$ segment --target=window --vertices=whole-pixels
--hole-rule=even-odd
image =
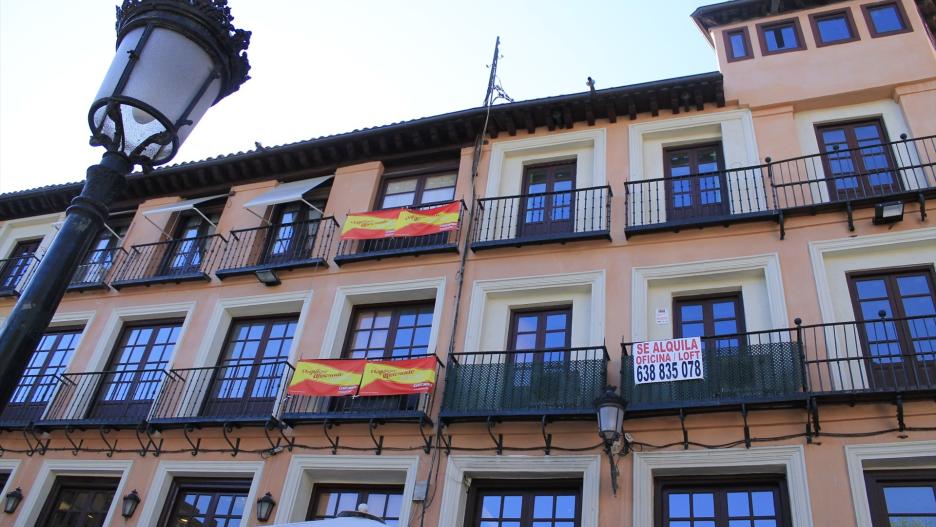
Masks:
[[[194,212],[186,212],[179,215],[173,237],[169,244],[165,264],[166,272],[173,274],[198,273],[200,270],[206,246],[208,245],[208,237],[214,233],[214,227],[220,218],[220,208],[205,208],[202,212],[206,217]]]
[[[99,284],[103,282],[107,273],[113,265],[117,256],[116,250],[120,244],[120,237],[124,236],[129,229],[130,218],[123,218],[116,221],[108,219],[108,225],[111,229],[105,228],[101,229],[73,275],[71,284]]]
[[[777,54],[796,50],[805,49],[798,19],[790,19],[788,20],[757,25],[760,36],[761,51],[763,55]]]
[[[51,331],[43,335],[31,357],[26,369],[17,384],[8,404],[2,413],[2,419],[29,422],[40,418],[58,383],[59,376],[63,374],[76,347],[82,331],[81,327]]]
[[[724,169],[721,142],[710,144],[664,149],[665,186],[667,197],[667,221],[704,217],[720,216],[730,213]]]
[[[402,207],[412,207],[449,202],[454,199],[457,174],[430,174],[408,177],[394,177],[385,179],[382,185],[378,209],[388,209]]]
[[[874,527],[925,527],[936,526],[936,470],[902,470],[900,471],[870,471],[865,473],[865,480],[868,493],[868,499]]]
[[[655,496],[659,525],[669,527],[789,527],[788,501],[784,481],[776,477],[764,477],[748,476],[743,479],[710,479],[695,477],[690,479],[680,478],[657,480]]]
[[[511,328],[508,347],[510,351],[564,349],[571,348],[571,325],[572,311],[571,307],[556,308],[529,310],[519,310],[512,312]],[[547,361],[560,360],[565,356],[565,352],[549,352],[545,353],[516,353],[512,355],[515,362]]]
[[[434,304],[430,303],[395,304],[355,307],[349,332],[342,358],[356,359],[405,358],[428,354],[428,346],[432,323]]]
[[[747,27],[743,27],[737,29],[725,31],[724,37],[726,57],[729,62],[753,58],[749,35]]]
[[[305,520],[321,520],[335,518],[339,512],[356,510],[359,504],[366,503],[370,514],[380,517],[391,527],[399,526],[399,520],[402,503],[403,487],[391,485],[384,486],[378,485],[356,485],[324,486],[316,485]]]
[[[902,190],[902,185],[899,177],[894,170],[894,163],[882,122],[878,119],[862,121],[822,125],[817,127],[817,133],[830,199],[834,201],[846,200],[890,194]]]
[[[319,212],[302,202],[291,202],[278,205],[274,210],[270,234],[265,251],[264,263],[272,264],[293,261],[310,257],[319,225],[316,220],[322,216]]]
[[[34,256],[39,247],[41,240],[37,239],[36,240],[18,241],[0,269],[0,292],[4,292],[15,291],[21,285],[20,282],[35,264],[36,260]]]
[[[546,165],[532,165],[524,167],[522,208],[520,216],[523,220],[519,229],[522,236],[540,235],[550,233],[567,233],[573,231],[573,217],[575,210],[573,203],[576,173],[576,161],[565,162]]]
[[[745,332],[745,327],[743,313],[743,305],[740,293],[722,294],[674,298],[673,304],[674,320],[674,338],[701,337],[712,337],[724,335],[736,335]],[[739,346],[740,340],[736,337],[711,341],[719,348]]]
[[[843,10],[810,15],[809,17],[816,43],[819,47],[858,40],[858,35],[855,29],[854,21],[850,9]]]
[[[141,420],[145,418],[155,397],[164,371],[167,367],[174,351],[182,325],[181,320],[157,323],[149,322],[142,325],[133,325],[125,327],[106,368],[89,417],[107,419],[124,418]]]
[[[163,527],[194,527],[198,526],[239,527],[247,504],[247,498],[251,481],[240,479],[174,479],[159,525]]]
[[[209,416],[225,416],[246,417],[269,416],[274,402],[279,393],[286,363],[297,325],[297,315],[275,318],[236,319],[232,322],[221,359],[213,374],[212,386],[203,413]]]
[[[848,277],[856,319],[865,322],[859,332],[865,353],[869,359],[866,364],[871,387],[917,387],[931,385],[936,377],[936,290],[932,268],[920,268],[869,273],[851,273]],[[896,320],[881,321],[881,311],[887,319],[896,318]]]
[[[581,481],[556,480],[552,482],[547,480],[473,481],[469,491],[466,527],[579,527],[581,520]]]
[[[120,480],[109,478],[58,477],[41,512],[37,523],[37,527],[103,527],[108,512]]]
[[[887,1],[863,5],[862,8],[871,36],[874,38],[907,32],[911,31],[905,11],[899,1]]]

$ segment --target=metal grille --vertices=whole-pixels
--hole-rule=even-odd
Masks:
[[[209,274],[215,267],[223,253],[227,241],[221,235],[214,235],[180,239],[132,246],[126,258],[121,262],[111,285],[116,288],[133,285],[199,280],[209,280]]]
[[[4,259],[0,259],[0,297],[5,296],[18,296],[26,286],[38,266],[40,259],[35,253],[23,256]]]
[[[127,258],[128,254],[123,248],[116,248],[93,250],[89,252],[76,269],[69,284],[69,289],[87,289],[104,287],[111,278],[120,262]]]
[[[216,274],[220,278],[233,275],[250,273],[262,269],[284,269],[325,264],[338,224],[334,218],[328,217],[314,220],[231,231],[230,240],[227,244]]]
[[[62,375],[54,397],[39,424],[46,426],[59,424],[63,425],[92,422],[102,424],[135,424],[145,422],[165,374],[164,370],[152,369],[72,373]]]

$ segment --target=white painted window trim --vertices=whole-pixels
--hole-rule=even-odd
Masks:
[[[468,490],[472,478],[517,479],[526,479],[532,477],[582,477],[581,512],[581,527],[598,527],[598,517],[601,480],[601,456],[487,456],[453,455],[449,457],[445,472],[444,485],[438,525],[450,526],[463,525],[466,511]],[[633,525],[650,525],[636,523]]]
[[[47,225],[48,229],[43,235],[42,241],[40,243],[40,251],[46,250],[57,232],[53,225],[58,222],[62,221],[65,217],[64,213],[55,213],[52,214],[7,220],[0,227],[0,259],[6,258],[16,242],[21,239],[34,238],[35,236],[29,235],[18,237],[16,231],[19,229],[26,229],[33,227]]]
[[[604,346],[605,302],[606,271],[603,269],[583,272],[495,279],[477,280],[473,283],[467,323],[464,351],[480,351],[481,328],[489,294],[496,293],[547,290],[548,288],[575,286],[590,286],[591,307],[589,333],[587,337],[589,346]]]
[[[193,302],[142,305],[117,308],[111,311],[90,358],[85,364],[85,371],[103,371],[126,322],[154,320],[172,317],[185,317],[178,339],[178,343],[183,343],[191,317],[197,303]],[[170,361],[169,368],[177,356],[175,352]]]
[[[125,493],[125,485],[128,474],[133,464],[133,460],[45,460],[35,476],[31,485],[24,493],[25,497],[14,527],[25,527],[35,525],[42,508],[48,497],[57,476],[104,476],[119,477],[120,479],[107,515],[103,524],[108,525],[117,524],[115,520],[120,514],[121,499]]]
[[[871,517],[864,475],[865,469],[909,469],[908,462],[916,468],[931,468],[936,467],[936,441],[920,441],[915,442],[851,445],[845,445],[845,453],[857,527],[873,527]]]
[[[750,110],[729,110],[678,118],[671,118],[628,125],[629,149],[629,181],[636,181],[646,179],[644,172],[644,161],[643,157],[645,134],[681,130],[695,127],[720,124],[726,121],[740,119],[743,131],[746,152],[748,157],[746,165],[751,166],[760,164],[753,120]]]
[[[842,251],[874,247],[883,249],[889,246],[902,244],[936,240],[936,226],[918,229],[896,232],[809,242],[809,249],[821,315],[823,323],[846,322],[837,319],[834,308],[830,285],[828,281],[825,266],[825,258],[827,254]],[[936,252],[934,252],[933,264],[936,265]],[[896,267],[906,262],[895,262]]]
[[[360,298],[370,295],[385,293],[404,293],[410,291],[435,289],[433,321],[429,337],[428,350],[430,354],[437,354],[438,338],[445,300],[446,278],[442,277],[413,280],[355,285],[339,286],[336,290],[333,304],[325,331],[319,358],[339,358],[343,339],[350,320],[351,308],[355,305],[361,303]]]
[[[22,460],[10,459],[0,459],[0,472],[9,474],[7,480],[4,486],[0,488],[0,499],[6,496],[6,494],[16,488],[13,484],[16,473]]]
[[[252,525],[251,518],[255,518],[254,510],[264,465],[263,461],[187,461],[160,461],[152,479],[152,484],[143,494],[143,506],[139,514],[137,525],[147,527],[156,525],[169,494],[174,477],[248,477],[252,479],[241,521],[242,525]],[[106,521],[105,525],[112,525]]]
[[[56,327],[67,327],[79,323],[83,325],[82,330],[75,345],[75,348],[70,357],[65,365],[65,372],[70,372],[76,356],[80,354],[82,350],[82,346],[85,336],[95,317],[96,311],[81,311],[77,312],[55,313],[49,325],[49,329],[56,329]],[[43,418],[51,408],[57,396],[58,391],[63,384],[57,383],[53,390],[43,411]],[[79,401],[70,401],[69,403],[70,407]],[[100,371],[98,370],[84,370],[87,371]]]
[[[413,499],[419,464],[419,456],[383,456],[345,455],[333,456],[311,455],[294,455],[290,460],[284,481],[282,495],[275,517],[275,523],[287,523],[303,520],[311,498],[311,489],[301,489],[304,472],[318,470],[338,470],[345,471],[350,479],[358,480],[362,483],[368,483],[369,474],[382,471],[402,471],[406,472],[399,522],[401,526],[409,525],[413,507]],[[307,497],[305,491],[310,491]]]
[[[602,186],[607,184],[606,167],[606,131],[603,127],[589,130],[552,134],[544,136],[496,142],[492,146],[485,193],[485,197],[497,197],[500,189],[504,159],[508,154],[566,144],[591,142],[593,146],[593,182],[591,186]]]
[[[759,472],[764,473],[782,473],[786,476],[793,527],[813,527],[804,451],[802,445],[789,446],[759,447],[743,450],[738,449],[681,451],[665,451],[633,454],[633,525],[654,526],[654,477],[668,475],[697,475],[738,474]]]
[[[654,280],[694,277],[745,271],[763,271],[764,273],[773,329],[788,328],[791,323],[788,318],[779,257],[777,253],[712,260],[707,260],[643,267],[633,267],[632,272],[631,316],[631,340],[636,341],[646,340],[648,333],[648,322],[647,318],[649,281]]]

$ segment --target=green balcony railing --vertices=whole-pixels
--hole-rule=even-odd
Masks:
[[[440,417],[443,421],[474,420],[503,417],[527,418],[540,418],[544,416],[594,418],[594,400],[601,394],[606,383],[608,355],[604,346],[579,348],[518,351],[479,352],[451,354],[446,367],[446,384]]]

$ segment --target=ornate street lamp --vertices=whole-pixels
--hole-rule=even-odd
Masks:
[[[595,404],[598,422],[599,434],[603,441],[605,451],[610,463],[612,491],[616,496],[618,475],[617,466],[614,459],[613,444],[622,437],[622,426],[627,402],[617,394],[615,386],[607,386],[604,394],[595,400]]]
[[[271,516],[273,508],[276,506],[276,502],[269,491],[265,495],[257,500],[256,516],[258,521],[265,522],[269,520]]]
[[[122,7],[117,9],[117,51],[89,113],[91,144],[107,149],[100,164],[89,167],[84,188],[68,209],[66,219],[0,333],[0,404],[6,403],[24,370],[32,352],[51,319],[77,266],[102,226],[110,204],[122,190],[126,175],[138,164],[147,172],[151,167],[170,161],[196,124],[211,106],[238,89],[248,78],[249,65],[246,54],[251,33],[234,28],[227,0],[124,0]]]
[[[132,517],[141,500],[136,488],[122,498],[122,502],[121,513],[124,518],[128,518]]]

